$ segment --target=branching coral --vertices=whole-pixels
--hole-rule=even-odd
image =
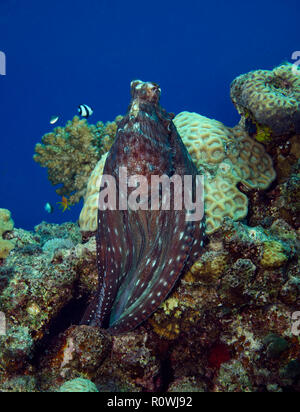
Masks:
[[[36,144],[35,151],[34,160],[44,167],[48,168],[48,173],[49,179],[53,185],[63,184],[55,191],[60,195],[70,196],[69,201],[72,205],[76,203],[85,195],[87,180],[102,154],[109,149],[114,139],[117,127],[117,123],[121,117],[117,117],[114,122],[108,122],[105,124],[99,122],[95,125],[89,125],[86,120],[75,116],[72,121],[68,122],[65,128],[59,127],[55,128],[53,132],[45,134],[42,139],[42,144]]]
[[[239,112],[247,121],[252,120],[257,129],[257,139],[262,142],[268,142],[271,138],[270,133],[274,136],[283,136],[300,133],[300,109],[299,105],[300,97],[300,78],[299,74],[294,72],[292,64],[284,64],[271,71],[267,70],[261,70],[253,71],[238,77],[231,83],[231,97],[234,104]]]

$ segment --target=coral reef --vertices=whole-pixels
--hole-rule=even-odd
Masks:
[[[65,381],[69,382],[79,377],[86,379],[94,379],[96,374],[106,357],[110,353],[111,345],[111,338],[103,334],[99,329],[86,326],[71,326],[65,332],[60,334],[53,342],[51,347],[46,356],[41,359],[39,369],[43,371],[38,380],[43,390],[52,391],[58,390]]]
[[[237,184],[241,183],[249,189],[266,189],[276,177],[270,156],[266,152],[263,146],[251,139],[245,131],[239,126],[232,129],[215,120],[210,119],[195,113],[183,112],[174,117],[174,123],[199,172],[205,176],[205,195],[206,233],[210,234],[217,230],[222,224],[224,217],[228,216],[235,220],[243,219],[248,214],[248,197],[237,188]],[[106,155],[99,161],[89,179],[87,192],[85,198],[85,203],[80,216],[79,222],[82,231],[91,232],[97,231],[98,194],[100,189],[101,177],[106,159]]]
[[[300,392],[300,333],[297,315],[300,311],[300,161],[299,132],[296,128],[297,120],[286,104],[296,89],[287,87],[288,67],[268,72],[273,84],[266,83],[267,98],[271,88],[276,96],[274,106],[261,98],[250,117],[250,106],[243,108],[241,100],[236,101],[243,118],[239,125],[231,129],[216,121],[191,113],[181,113],[176,120],[192,158],[207,179],[209,235],[203,246],[203,254],[178,281],[174,290],[146,322],[133,331],[115,337],[98,327],[78,325],[86,308],[97,290],[97,256],[95,235],[97,202],[99,179],[106,158],[95,157],[95,169],[85,194],[85,205],[80,217],[81,228],[74,224],[53,225],[43,222],[32,231],[13,229],[12,222],[2,235],[15,246],[0,264],[0,310],[6,317],[6,334],[0,337],[0,392],[121,392],[125,391],[200,392]],[[245,75],[234,87],[244,93],[244,100],[258,78]],[[279,117],[289,116],[285,125],[278,126],[271,114],[272,106]],[[266,103],[269,107],[263,120],[256,118]],[[254,134],[250,134],[249,118],[257,123]],[[224,200],[223,187],[229,187],[228,200]],[[209,191],[214,183],[219,190]],[[255,140],[259,135],[264,147]],[[82,238],[82,230],[89,233]],[[255,91],[249,97],[257,98]]]
[[[113,345],[111,349],[110,356],[105,361],[102,366],[98,371],[95,381],[98,387],[105,391],[118,391],[122,392],[127,391],[139,392],[140,391],[155,391],[160,389],[162,385],[161,366],[160,360],[153,349],[152,335],[142,327],[139,331],[134,331],[129,334],[120,335],[113,338]]]
[[[121,115],[117,117],[114,122],[108,122],[105,124],[99,122],[95,125],[89,125],[86,119],[81,119],[75,115],[72,121],[68,122],[65,128],[59,127],[55,128],[53,132],[45,134],[42,139],[42,144],[38,143],[35,148],[34,160],[44,167],[48,168],[48,175],[49,179],[53,185],[63,185],[55,191],[62,196],[70,196],[69,203],[72,205],[76,203],[85,195],[87,182],[90,175],[102,154],[106,152],[110,147],[114,139],[117,127],[117,122],[121,119]]]
[[[295,134],[300,134],[300,110],[299,106],[300,96],[300,75],[293,70],[293,65],[288,63],[277,67],[271,71],[267,70],[256,70],[238,77],[231,83],[231,98],[238,111],[244,118],[246,124],[250,125],[250,121],[256,128],[255,134],[258,141],[267,142],[271,140],[275,137],[289,136]]]
[[[19,393],[29,393],[38,392],[36,385],[36,381],[34,377],[32,376],[25,375],[23,376],[15,376],[17,377],[10,379],[12,380],[5,380],[1,386],[0,387],[0,392]]]
[[[239,126],[232,129],[215,120],[209,119],[196,113],[182,112],[175,117],[174,122],[180,135],[200,173],[205,176],[204,184],[205,192],[206,233],[211,234],[219,228],[226,216],[236,220],[246,217],[248,210],[248,197],[237,188],[237,184],[242,183],[246,189],[266,189],[275,178],[275,173],[270,156],[266,152],[263,146],[257,143]]]
[[[296,169],[291,168],[292,172],[287,178],[281,178],[282,182],[272,189],[266,192],[260,192],[254,191],[249,195],[250,201],[249,215],[248,217],[250,225],[254,225],[261,224],[268,227],[277,219],[284,219],[289,224],[297,229],[300,229],[300,177],[299,173],[300,171],[300,162]],[[287,157],[286,161],[288,164],[289,160]]]
[[[265,230],[260,227],[252,228],[237,222],[226,220],[222,228],[225,234],[224,239],[220,230],[212,237],[206,252],[202,256],[192,267],[182,280],[182,284],[171,297],[164,302],[159,310],[154,313],[150,321],[156,333],[169,339],[176,339],[182,331],[188,331],[206,311],[211,314],[215,307],[221,306],[229,308],[239,307],[243,305],[261,306],[275,302],[282,287],[287,286],[285,276],[287,262],[297,258],[296,253],[298,246],[296,234],[288,238],[278,235],[277,230],[278,226],[285,227],[284,221],[277,221],[269,230]],[[295,298],[294,291],[290,289],[291,296]]]
[[[78,323],[86,304],[85,296],[91,296],[97,287],[96,260],[96,245],[93,237],[86,243],[82,243],[78,226],[71,224],[59,225],[41,224],[32,232],[16,229],[11,232],[11,236],[17,244],[0,268],[0,308],[7,316],[7,334],[0,338],[0,391],[58,391],[67,383],[63,390],[71,391],[90,390],[85,385],[76,387],[73,380],[82,379],[93,382],[100,391],[250,391],[300,391],[300,340],[292,332],[292,314],[300,309],[299,233],[282,219],[277,219],[267,228],[261,225],[264,216],[255,216],[259,224],[254,228],[226,217],[222,227],[212,234],[202,256],[182,278],[176,289],[147,322],[134,331],[115,337],[107,336],[105,331],[91,326],[70,326]],[[52,239],[70,239],[74,247],[55,249],[50,252],[44,247]],[[46,269],[51,266],[51,273]]]
[[[77,253],[71,249],[62,248],[49,250],[47,246],[50,241],[39,236],[39,226],[34,233],[26,233],[26,238],[23,231],[16,229],[11,232],[11,239],[15,241],[16,247],[0,269],[0,293],[1,291],[0,302],[1,311],[5,313],[8,318],[8,325],[13,324],[19,325],[20,318],[34,340],[40,340],[48,330],[51,321],[60,311],[64,305],[72,299],[76,274],[73,268],[73,255]],[[77,232],[78,228],[74,225],[66,224],[64,236],[68,236],[68,231]],[[60,240],[67,243],[67,238]],[[74,233],[73,238],[77,238]]]
[[[9,211],[5,209],[0,209],[0,259],[3,259],[7,257],[10,251],[14,248],[14,244],[13,242],[6,239],[3,239],[3,235],[8,232],[12,230],[14,226],[14,223],[12,219],[11,220],[11,215]]]
[[[95,384],[92,382],[86,379],[80,378],[78,378],[73,380],[66,382],[60,387],[59,392],[63,393],[67,392],[86,393],[94,393],[99,392]]]

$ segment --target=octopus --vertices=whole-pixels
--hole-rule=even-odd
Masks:
[[[131,83],[131,102],[126,115],[119,123],[115,141],[111,148],[106,161],[99,194],[98,227],[96,238],[97,247],[98,289],[83,318],[81,323],[106,329],[113,335],[129,332],[137,327],[149,317],[169,295],[181,275],[201,253],[205,229],[204,212],[199,220],[187,219],[187,215],[193,211],[176,206],[175,198],[184,201],[184,192],[176,182],[175,177],[191,176],[192,182],[190,193],[195,200],[197,175],[197,170],[172,121],[174,115],[166,112],[159,104],[161,91],[158,84],[136,80]],[[163,206],[166,199],[162,184],[160,184],[155,208],[149,193],[153,176],[166,176],[174,179],[169,198],[169,208]],[[103,180],[106,175],[114,178],[116,193],[116,201],[104,204],[108,197],[102,195],[109,185]],[[139,207],[119,207],[124,200],[125,192],[128,198],[135,195],[137,203],[140,199]],[[124,181],[120,177],[123,169],[128,173]],[[147,185],[141,184],[140,176],[146,179]]]

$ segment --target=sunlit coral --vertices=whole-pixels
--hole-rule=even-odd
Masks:
[[[300,111],[299,107],[300,95],[300,78],[299,73],[296,73],[292,64],[284,64],[275,68],[271,71],[267,70],[257,70],[241,75],[234,80],[231,85],[231,96],[232,100],[240,114],[245,117],[250,119],[258,128],[257,140],[266,142],[272,139],[271,134],[275,136],[285,136],[291,134],[300,133]]]
[[[14,223],[12,219],[11,220],[11,215],[9,211],[5,209],[0,209],[0,259],[3,259],[7,257],[9,253],[14,247],[14,243],[11,241],[3,239],[2,236],[7,232],[12,230],[14,226]]]
[[[196,113],[182,112],[175,117],[174,122],[180,135],[198,169],[205,177],[205,192],[204,190],[207,234],[212,233],[218,229],[226,216],[236,220],[244,218],[248,212],[248,197],[238,189],[236,185],[240,182],[250,189],[266,189],[275,178],[275,173],[270,156],[266,152],[263,146],[254,141],[242,128],[238,126],[232,129],[215,120],[207,118]]]
[[[48,168],[48,175],[49,179],[53,185],[63,185],[55,191],[61,196],[70,196],[69,203],[72,205],[76,203],[85,195],[87,182],[92,171],[103,153],[109,149],[114,139],[117,127],[117,123],[120,117],[116,118],[115,122],[111,122],[105,123],[99,122],[95,125],[89,125],[86,119],[81,119],[75,115],[72,121],[68,122],[65,128],[59,127],[55,128],[53,132],[45,134],[42,139],[42,144],[36,144],[35,151],[34,160],[44,167]]]

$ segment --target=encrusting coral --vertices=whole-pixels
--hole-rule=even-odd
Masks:
[[[101,391],[153,391],[168,387],[172,389],[174,383],[185,378],[196,376],[199,389],[214,391],[270,390],[274,387],[299,389],[299,340],[291,334],[291,313],[300,307],[299,240],[295,229],[282,220],[276,220],[268,229],[261,226],[264,217],[259,214],[256,228],[226,218],[222,227],[212,234],[202,256],[182,278],[176,289],[147,322],[134,331],[112,338],[97,327],[85,326],[67,326],[77,324],[80,318],[73,309],[82,306],[81,296],[97,289],[95,281],[96,249],[94,238],[82,245],[78,226],[70,223],[62,225],[40,224],[32,233],[16,228],[10,233],[17,245],[0,268],[0,310],[7,314],[7,334],[0,339],[0,391],[10,388],[43,391],[59,391],[64,383],[78,378],[91,380]],[[70,239],[74,245],[71,249],[58,249],[49,255],[47,248],[52,239]],[[62,389],[68,391],[89,390],[90,385],[81,387],[74,382]],[[164,365],[168,365],[168,377],[163,373]],[[57,328],[49,328],[53,321]]]
[[[282,244],[280,243],[282,242],[274,241],[266,241],[264,244],[263,255],[261,261],[261,265],[266,268],[275,268],[283,266],[283,265],[288,259],[287,255],[284,253],[284,249]]]
[[[283,231],[288,228],[283,221],[276,221],[269,230],[264,230],[260,227],[250,228],[239,222],[231,222],[228,218],[222,228],[212,235],[210,243],[201,257],[184,276],[180,285],[177,289],[150,318],[149,322],[157,334],[170,340],[176,339],[180,334],[192,329],[196,324],[200,325],[207,313],[213,314],[217,307],[230,311],[243,305],[263,307],[267,304],[287,302],[287,294],[296,306],[299,301],[299,290],[294,290],[290,283],[294,275],[292,275],[293,259],[298,260],[297,253],[298,242],[295,232],[290,228],[291,236],[287,237]]]
[[[9,211],[5,209],[0,209],[0,259],[3,259],[7,257],[9,253],[14,247],[14,243],[9,240],[3,239],[3,235],[7,232],[12,230],[14,226],[14,223],[12,219],[11,220],[11,215]]]
[[[40,224],[33,233],[16,228],[10,233],[17,245],[0,268],[0,310],[7,314],[7,335],[0,338],[0,391],[15,388],[24,391],[59,391],[64,383],[77,379],[87,379],[95,384],[99,391],[155,391],[173,387],[179,380],[194,388],[192,377],[196,377],[198,389],[208,391],[270,390],[274,387],[300,389],[299,375],[300,347],[298,339],[291,333],[291,313],[300,306],[299,251],[299,239],[295,229],[282,220],[275,220],[268,230],[260,225],[259,218],[263,221],[263,216],[257,216],[258,226],[251,227],[227,218],[222,227],[211,235],[209,244],[204,247],[203,255],[182,278],[174,292],[148,320],[136,330],[113,338],[97,327],[87,326],[68,326],[78,324],[80,317],[75,308],[83,308],[82,296],[87,293],[91,295],[98,288],[94,280],[96,261],[96,246],[94,237],[82,245],[78,226],[70,223],[62,225]],[[59,239],[72,241],[71,249],[58,249],[49,255],[47,243]],[[63,390],[69,391],[90,390],[78,381],[66,385]],[[168,365],[168,377],[164,372],[164,365]]]
[[[277,67],[271,71],[267,70],[257,70],[241,75],[234,80],[231,85],[231,98],[238,111],[244,118],[246,125],[254,127],[254,134],[259,141],[266,142],[277,136],[286,136],[300,133],[300,110],[299,106],[300,96],[300,73],[293,64],[288,63]]]
[[[28,332],[34,340],[40,339],[48,330],[50,321],[57,315],[64,304],[72,299],[73,293],[73,283],[76,278],[76,271],[73,265],[76,261],[72,252],[72,244],[71,239],[77,244],[80,238],[79,230],[75,224],[51,225],[51,236],[55,243],[58,244],[58,237],[62,231],[59,249],[49,248],[50,241],[47,237],[47,225],[43,224],[36,227],[35,232],[30,234],[20,229],[12,230],[10,238],[15,242],[15,247],[6,260],[6,266],[0,267],[0,310],[6,314],[9,328],[11,324],[16,324],[21,318]],[[63,241],[65,248],[60,248]],[[46,232],[41,234],[41,230]]]
[[[121,117],[117,117],[114,122],[108,122],[105,124],[99,122],[95,125],[89,125],[86,119],[80,119],[77,115],[72,120],[68,122],[65,128],[59,127],[55,128],[53,132],[45,134],[42,139],[42,144],[38,143],[35,147],[35,151],[34,160],[44,167],[48,168],[48,175],[49,179],[54,186],[60,184],[63,186],[56,190],[57,194],[66,196],[70,196],[69,204],[73,205],[78,202],[85,194],[87,181],[91,173],[102,154],[108,151],[114,139],[117,127],[117,123]]]

